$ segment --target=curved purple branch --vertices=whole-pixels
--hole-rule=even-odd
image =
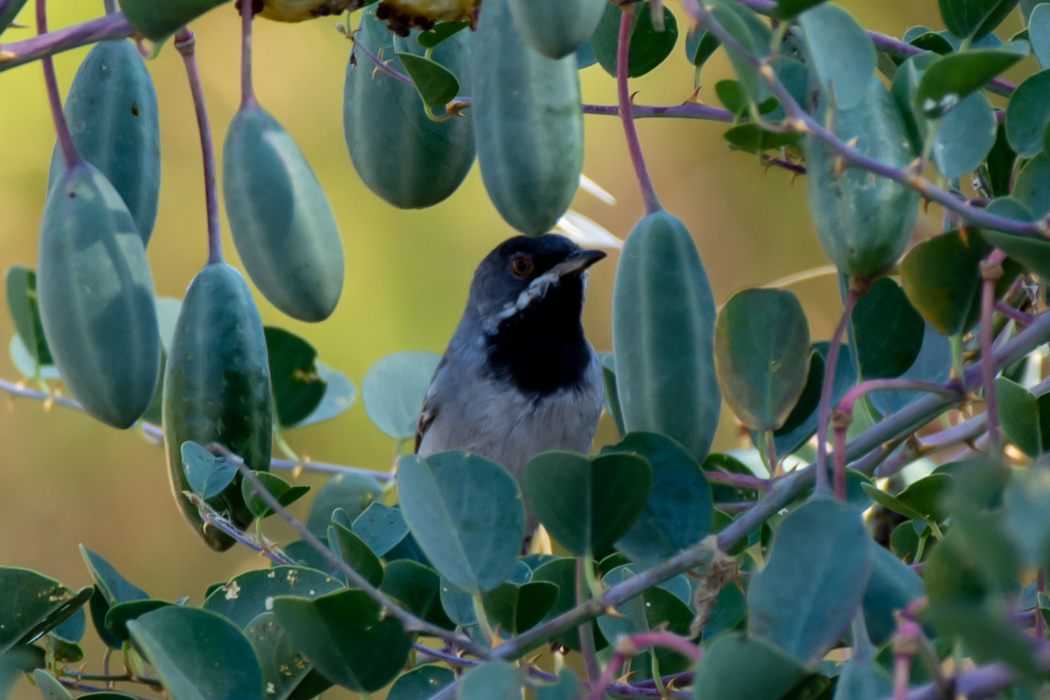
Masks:
[[[82,23],[13,43],[0,43],[0,72],[65,51],[100,41],[127,38],[135,35],[135,30],[127,21],[122,13],[118,12]]]

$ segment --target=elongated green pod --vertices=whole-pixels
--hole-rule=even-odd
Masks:
[[[483,180],[490,198],[502,216],[511,226],[528,235],[538,235],[549,231],[567,209],[577,189],[583,161],[583,123],[579,80],[575,54],[556,61],[536,51],[514,26],[507,0],[485,0],[474,44],[472,106],[478,155]]]
[[[805,140],[808,192],[811,216],[824,251],[843,274],[862,279],[876,278],[888,271],[903,253],[918,215],[918,192],[860,168],[851,168],[838,172],[840,163],[835,152],[816,136],[808,135]],[[879,80],[873,76],[868,98],[848,110],[835,110],[833,117],[835,134],[845,142],[856,138],[856,148],[890,167],[901,167],[910,162],[914,156],[905,125],[893,98]]]
[[[466,118],[457,117],[438,122],[429,119],[416,90],[383,71],[373,71],[373,63],[356,45],[347,66],[344,90],[343,119],[345,140],[355,170],[369,189],[389,203],[401,208],[429,207],[446,199],[459,187],[469,171],[475,156],[474,136],[470,110],[465,111]],[[394,51],[407,50],[421,55],[424,51],[412,37],[401,40],[405,45],[403,49],[395,47],[395,39],[374,16],[374,8],[367,8],[363,13],[356,41],[375,54],[382,53],[390,66],[402,73],[406,72]],[[461,31],[436,46],[430,58],[457,74],[461,83],[461,94],[469,94],[470,63],[472,32]]]
[[[230,125],[224,144],[223,191],[232,236],[239,255],[250,277],[266,298],[285,314],[304,321],[319,321],[328,317],[337,305],[343,286],[345,262],[339,232],[327,198],[313,171],[290,135],[266,112],[255,104],[239,109]]]
[[[119,0],[120,8],[128,21],[137,31],[150,40],[157,42],[163,41],[176,31],[204,13],[228,1],[229,0]]]
[[[552,59],[560,59],[574,52],[592,37],[601,19],[607,0],[509,0],[510,9],[515,25],[531,46]]]
[[[37,297],[47,345],[65,385],[91,415],[116,428],[128,428],[144,413],[150,402],[159,372],[160,348],[152,279],[142,240],[131,216],[119,194],[97,169],[83,161],[69,169],[63,169],[46,198],[40,232],[37,271]]]
[[[662,210],[644,216],[632,229],[621,252],[612,300],[612,335],[619,400],[626,431],[660,432],[679,441],[701,462],[708,454],[718,423],[721,399],[715,368],[713,339],[716,311],[710,284],[694,243],[684,224],[676,217]]]
[[[74,143],[81,155],[105,176],[121,196],[132,215],[145,245],[149,240],[156,218],[161,177],[159,127],[157,100],[153,84],[144,62],[134,45],[127,40],[101,42],[92,47],[78,69],[67,96],[64,109]],[[64,166],[57,144],[52,153],[48,184],[49,191]]]
[[[183,492],[191,490],[183,467],[181,445],[189,440],[204,446],[217,441],[241,457],[252,470],[269,471],[272,441],[273,407],[266,342],[262,322],[243,276],[225,263],[208,264],[191,280],[176,324],[166,369],[163,398],[163,424],[171,487],[183,515],[213,549],[223,551],[235,543],[229,536],[206,526]],[[228,513],[233,523],[243,530],[254,518],[242,499],[240,474],[222,493],[207,502],[216,510]]]

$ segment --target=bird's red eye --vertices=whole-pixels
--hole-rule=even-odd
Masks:
[[[526,277],[532,273],[534,269],[534,264],[532,258],[526,255],[520,254],[512,257],[510,264],[512,274],[520,278]]]

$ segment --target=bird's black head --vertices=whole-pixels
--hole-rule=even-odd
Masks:
[[[538,396],[575,386],[582,380],[591,352],[584,338],[580,315],[582,310],[586,268],[607,256],[601,251],[581,249],[565,237],[548,234],[534,238],[520,236],[507,240],[490,253],[476,269],[470,292],[470,304],[477,312],[486,338],[490,368],[495,374],[516,384],[520,390]]]

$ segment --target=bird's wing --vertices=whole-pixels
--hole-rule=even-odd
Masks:
[[[417,420],[415,434],[415,452],[418,453],[422,443],[425,434],[432,424],[438,413],[438,406],[434,396],[436,392],[434,390],[443,369],[447,362],[447,355],[440,360],[423,401],[422,407]]]

